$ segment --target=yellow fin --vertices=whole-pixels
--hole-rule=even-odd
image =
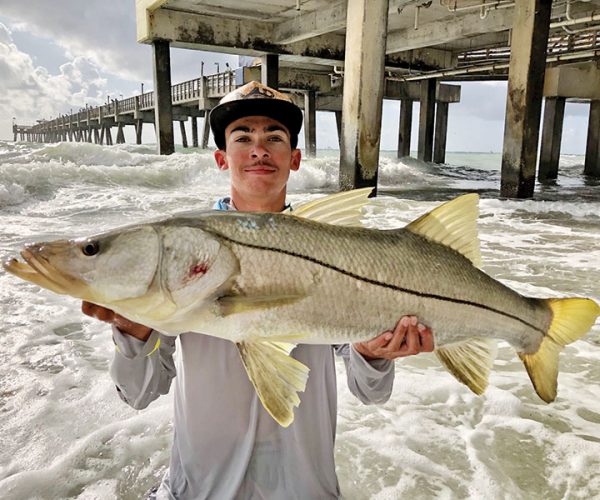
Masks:
[[[532,354],[518,353],[525,366],[536,391],[542,400],[548,403],[552,402],[556,398],[559,354],[563,347],[583,337],[591,328],[600,314],[600,307],[594,300],[581,298],[568,298],[564,299],[545,299],[552,311],[553,317],[550,327],[537,352]]]
[[[460,253],[470,260],[476,267],[480,267],[481,263],[480,249],[477,229],[478,207],[479,196],[474,193],[460,196],[438,207],[407,225],[406,228],[412,232],[449,247]]]
[[[369,195],[373,192],[373,188],[364,188],[342,192],[326,196],[300,206],[291,211],[285,212],[294,216],[309,219],[320,222],[345,226],[361,226],[362,209],[368,202]]]
[[[235,314],[279,307],[292,304],[304,298],[306,295],[249,296],[237,296],[233,295],[220,297],[217,301],[220,307],[220,312],[222,316],[227,316]]]
[[[467,341],[435,349],[436,355],[445,366],[456,379],[467,386],[476,394],[481,395],[487,387],[490,372],[497,353],[496,340],[485,338],[473,338]]]
[[[265,409],[281,426],[287,427],[293,422],[294,416],[293,408],[299,405],[300,399],[297,393],[305,391],[309,368],[289,355],[295,345],[281,342],[242,342],[237,344],[240,355],[249,377]]]

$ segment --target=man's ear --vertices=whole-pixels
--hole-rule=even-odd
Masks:
[[[293,150],[292,149],[290,170],[292,171],[296,171],[299,169],[301,160],[301,150],[297,148]]]
[[[216,162],[219,169],[219,170],[224,171],[228,169],[229,167],[227,163],[226,156],[226,151],[224,150],[219,149],[214,152],[214,157]]]

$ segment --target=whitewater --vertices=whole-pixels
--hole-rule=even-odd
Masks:
[[[339,409],[336,456],[340,484],[345,499],[589,499],[600,495],[600,322],[585,339],[566,347],[561,356],[557,400],[548,406],[537,397],[519,359],[507,344],[501,344],[486,394],[477,397],[445,371],[431,353],[397,360],[394,390],[390,401],[380,406],[362,406],[347,390],[343,366],[338,364]],[[0,497],[4,499],[138,499],[161,478],[168,465],[172,432],[172,398],[165,395],[141,412],[131,409],[120,400],[108,372],[114,348],[108,326],[81,314],[78,300],[58,296],[0,271]],[[484,271],[523,293],[539,297],[584,296],[600,301],[600,182],[582,178],[583,157],[562,155],[558,184],[538,187],[533,200],[499,200],[499,154],[449,154],[447,165],[429,165],[413,159],[396,160],[391,152],[381,155],[379,195],[365,211],[365,225],[380,228],[400,227],[446,200],[468,191],[481,193],[479,227]],[[0,260],[15,256],[24,244],[47,239],[81,236],[122,225],[188,210],[210,208],[217,197],[228,194],[229,176],[217,169],[210,151],[186,150],[167,157],[156,156],[154,145],[101,146],[83,143],[36,144],[0,142]],[[291,179],[289,201],[296,205],[336,190],[338,162],[336,151],[320,151],[318,159],[306,159]]]

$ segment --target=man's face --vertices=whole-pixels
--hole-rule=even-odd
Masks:
[[[247,116],[230,123],[225,132],[226,149],[215,151],[215,158],[220,169],[231,171],[232,190],[249,199],[260,197],[266,200],[279,198],[284,193],[290,172],[299,168],[301,154],[299,149],[291,150],[290,137],[287,128],[277,121],[264,116]]]

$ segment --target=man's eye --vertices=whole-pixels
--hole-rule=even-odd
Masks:
[[[269,141],[276,142],[281,142],[283,139],[279,136],[271,136],[269,139]]]
[[[248,142],[249,138],[245,136],[241,136],[237,138],[236,137],[235,142]]]

